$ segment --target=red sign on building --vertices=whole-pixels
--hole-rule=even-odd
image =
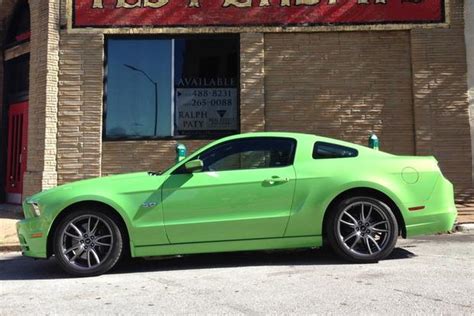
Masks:
[[[71,28],[95,27],[100,28],[140,27],[239,27],[243,26],[254,27],[286,27],[337,26],[427,24],[434,24],[445,23],[445,0],[70,0]]]

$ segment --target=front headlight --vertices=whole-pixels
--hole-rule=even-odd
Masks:
[[[38,202],[34,200],[30,200],[26,203],[29,204],[33,210],[35,216],[38,217],[41,215],[41,211]]]

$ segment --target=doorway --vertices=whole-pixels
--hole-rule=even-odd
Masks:
[[[3,43],[0,43],[0,49],[3,49],[3,58],[0,62],[3,62],[3,95],[0,95],[0,203],[4,202],[18,204],[22,203],[23,183],[23,178],[26,168],[28,117],[30,45],[30,12],[27,0],[18,0],[12,14],[6,21],[8,28]]]
[[[16,204],[21,204],[23,191],[23,177],[26,170],[27,156],[27,143],[28,121],[28,102],[20,102],[22,103],[11,104],[9,107],[8,120],[7,163],[5,187],[7,203]]]

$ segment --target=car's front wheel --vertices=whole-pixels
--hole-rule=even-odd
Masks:
[[[367,263],[376,262],[385,258],[393,251],[398,237],[398,227],[396,218],[390,207],[384,202],[374,198],[368,197],[352,197],[340,201],[330,212],[328,220],[326,224],[326,233],[328,241],[335,252],[344,259],[354,262],[363,263]]]
[[[96,208],[89,209],[86,207],[74,211],[62,218],[54,234],[54,254],[60,266],[67,272],[76,276],[91,276],[103,274],[115,266],[121,255],[123,250],[123,238],[119,227],[115,218],[111,214],[105,213]]]

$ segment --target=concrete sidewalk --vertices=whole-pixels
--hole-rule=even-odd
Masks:
[[[19,243],[16,232],[16,222],[24,217],[21,210],[21,206],[17,205],[0,204],[0,251],[4,252],[7,251],[19,251],[20,249]]]
[[[22,218],[22,214],[18,211],[20,210],[19,206],[14,207],[10,206],[0,205],[0,252],[13,251],[20,251],[20,247],[16,232],[16,222]],[[470,232],[474,232],[474,215],[464,215],[461,211],[459,216],[458,221],[454,231]]]

